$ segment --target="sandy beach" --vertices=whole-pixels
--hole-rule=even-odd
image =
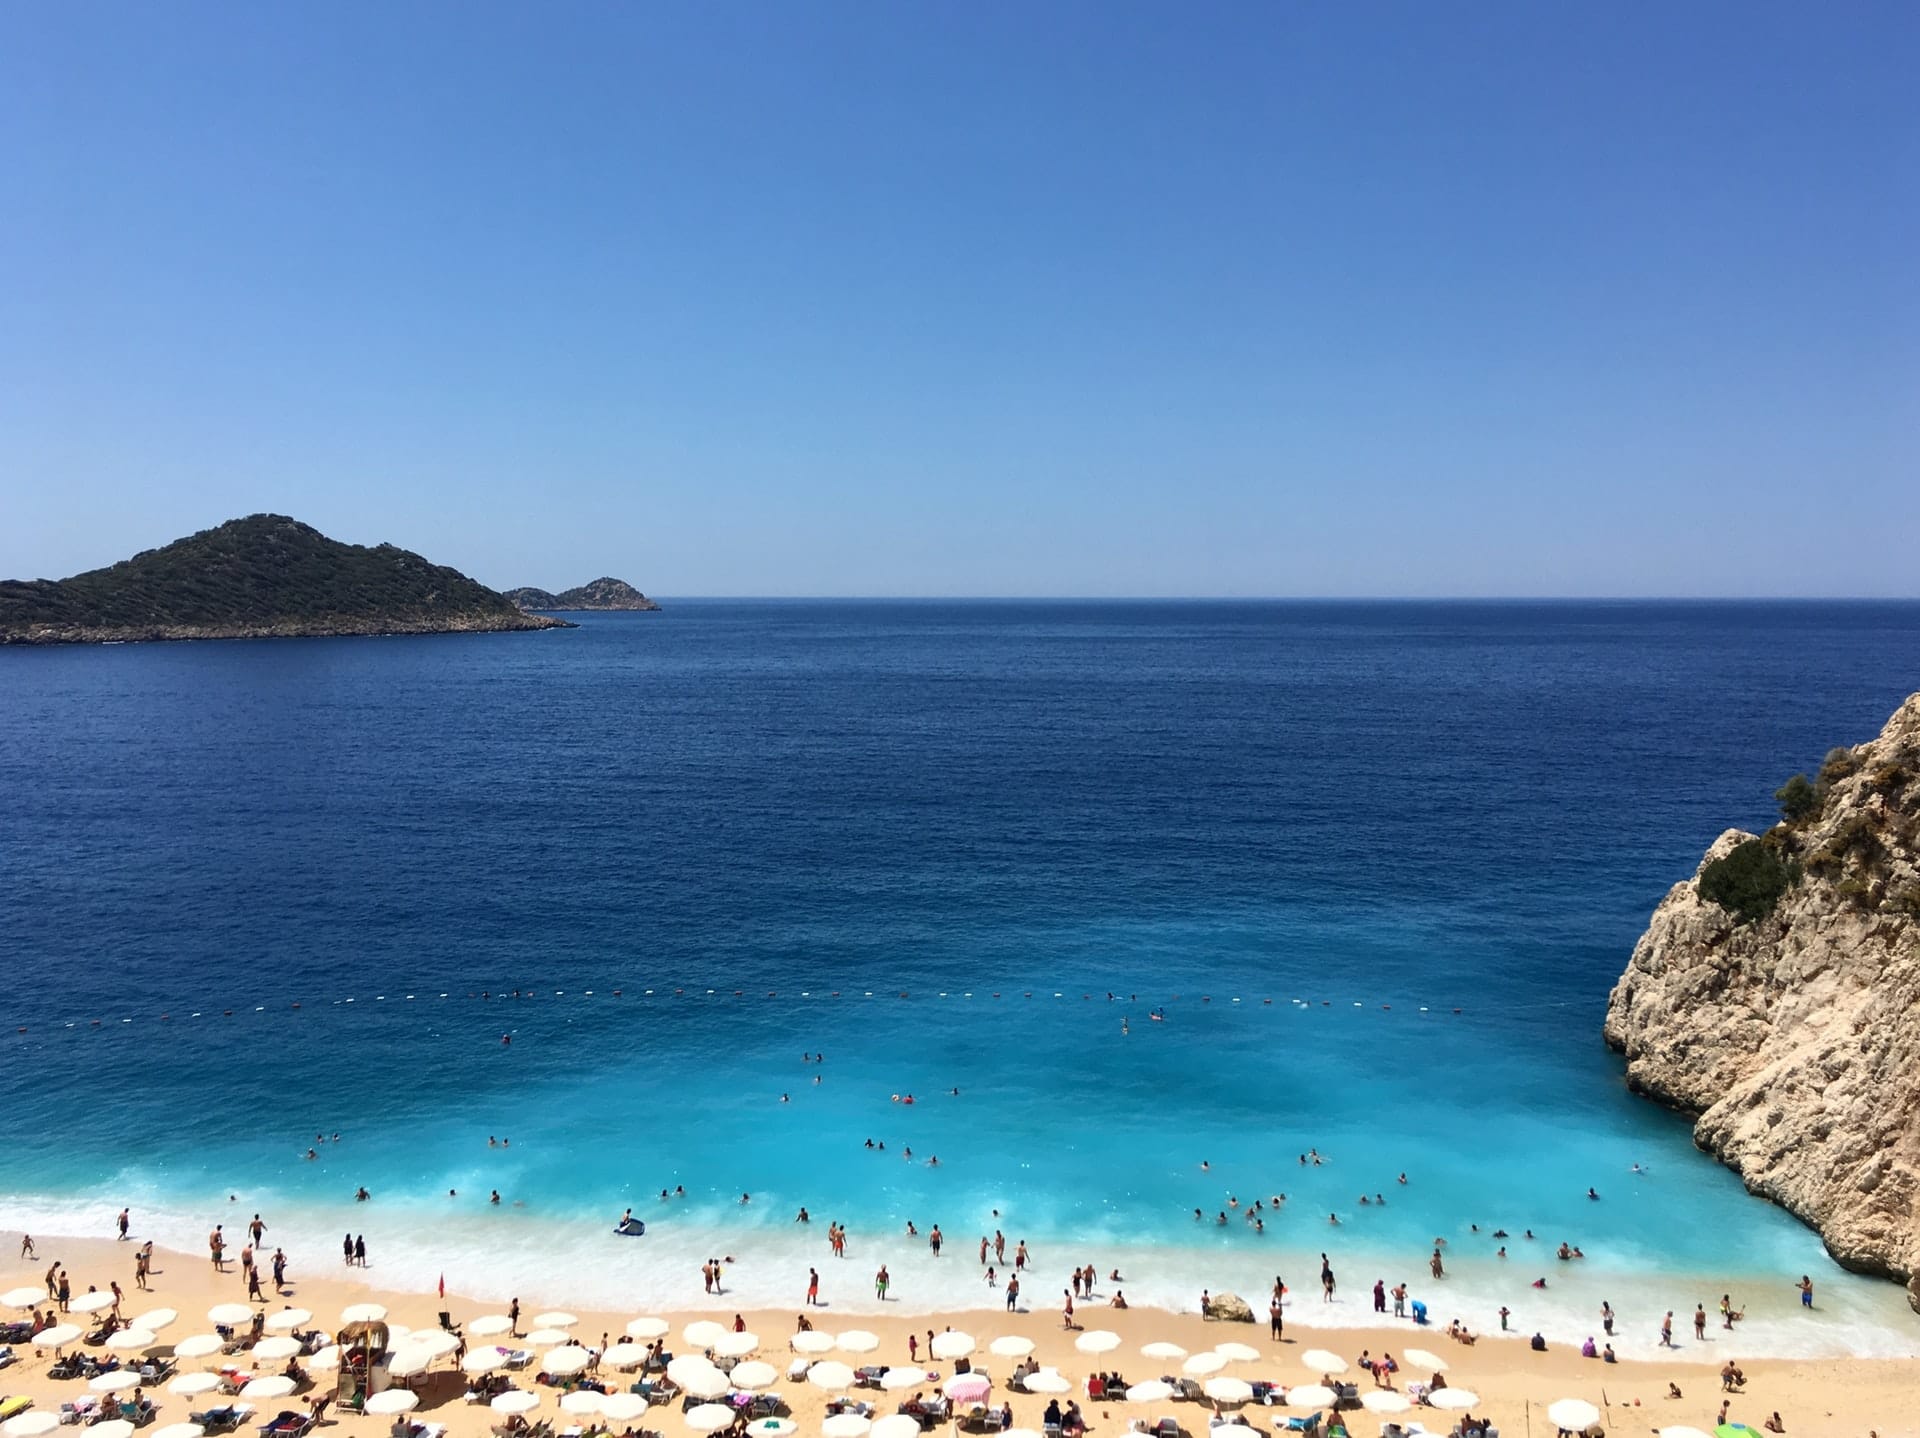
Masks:
[[[1116,1371],[1133,1383],[1179,1371],[1179,1362],[1144,1358],[1140,1346],[1168,1341],[1196,1353],[1231,1340],[1251,1345],[1261,1358],[1231,1366],[1232,1376],[1292,1386],[1319,1380],[1299,1359],[1312,1346],[1329,1347],[1356,1365],[1346,1376],[1366,1393],[1377,1385],[1357,1368],[1358,1357],[1423,1347],[1447,1360],[1449,1384],[1479,1395],[1471,1414],[1492,1420],[1503,1435],[1553,1433],[1545,1405],[1568,1396],[1599,1406],[1608,1432],[1643,1434],[1678,1424],[1713,1431],[1724,1399],[1716,1365],[1682,1361],[1599,1363],[1561,1345],[1540,1354],[1519,1337],[1483,1336],[1471,1346],[1451,1341],[1442,1327],[1289,1331],[1275,1342],[1265,1319],[1266,1294],[1245,1295],[1262,1320],[1249,1325],[1143,1308],[1114,1310],[1097,1299],[1077,1308],[1078,1332],[1065,1329],[1057,1295],[1036,1295],[1034,1312],[836,1317],[830,1305],[808,1310],[815,1327],[828,1332],[866,1328],[881,1340],[871,1356],[834,1355],[856,1363],[907,1363],[909,1334],[925,1339],[928,1330],[962,1329],[979,1340],[977,1360],[1003,1381],[1014,1361],[985,1353],[992,1338],[1017,1334],[1033,1340],[1036,1360],[1070,1378],[1090,1433],[1106,1438],[1126,1431],[1129,1420],[1174,1416],[1185,1433],[1205,1435],[1210,1408],[1191,1402],[1136,1404],[1088,1401],[1084,1381],[1094,1371]],[[1920,1435],[1920,1359],[1885,1360],[1744,1360],[1745,1390],[1731,1396],[1730,1419],[1759,1427],[1776,1411],[1789,1435]],[[236,1262],[217,1275],[206,1257],[156,1249],[150,1293],[133,1288],[133,1243],[45,1238],[30,1261],[9,1248],[6,1289],[39,1284],[56,1258],[69,1272],[74,1295],[120,1282],[128,1315],[162,1305],[179,1310],[156,1351],[211,1327],[204,1315],[213,1304],[244,1299],[245,1287]],[[444,1307],[458,1324],[498,1306],[381,1287],[379,1268],[347,1269],[336,1255],[318,1273],[297,1265],[267,1308],[295,1305],[313,1310],[313,1326],[332,1331],[345,1304],[373,1299],[389,1307],[389,1322],[433,1329]],[[446,1424],[450,1438],[485,1438],[498,1414],[461,1400],[467,1383],[450,1359],[441,1359],[419,1383],[418,1420]],[[0,1372],[0,1394],[29,1397],[48,1412],[88,1390],[84,1380],[49,1377],[51,1355],[20,1346],[16,1363]],[[786,1373],[798,1310],[741,1313],[763,1356]],[[807,1438],[819,1432],[829,1393],[783,1378],[774,1388]],[[1422,1420],[1430,1432],[1449,1433],[1458,1414],[1422,1407],[1395,1420],[1359,1410],[1346,1414],[1351,1433],[1373,1436],[1386,1421]],[[573,1337],[594,1348],[605,1333],[617,1341],[634,1313],[579,1309]],[[698,1317],[734,1323],[723,1294],[701,1311],[657,1314],[672,1323],[669,1351],[689,1352],[680,1329]],[[1047,1399],[1008,1391],[997,1381],[992,1401],[1011,1400],[1016,1425],[1038,1428]],[[634,1426],[676,1438],[688,1432],[677,1403],[652,1409]],[[389,1420],[333,1411],[324,1425],[354,1434],[383,1432]],[[158,1424],[183,1421],[205,1402],[161,1391]],[[1076,1336],[1089,1329],[1111,1329],[1122,1341],[1112,1352],[1095,1356],[1075,1349]],[[1300,1410],[1249,1405],[1240,1411],[1250,1426],[1266,1431]],[[884,1414],[909,1395],[860,1390]],[[562,1419],[555,1391],[543,1388],[539,1416]],[[1432,1376],[1403,1361],[1397,1387]],[[324,1372],[300,1397],[331,1390],[333,1376]],[[211,1365],[211,1360],[182,1360],[182,1372]],[[533,1387],[531,1369],[514,1376],[520,1387]]]

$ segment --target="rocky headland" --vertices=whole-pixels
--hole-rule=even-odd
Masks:
[[[1674,886],[1659,905],[1610,998],[1603,1036],[1626,1057],[1626,1080],[1634,1090],[1695,1117],[1695,1142],[1741,1174],[1749,1190],[1780,1204],[1819,1231],[1834,1259],[1850,1269],[1900,1280],[1920,1312],[1920,693],[1901,705],[1875,741],[1831,752],[1816,777],[1796,775],[1776,794],[1783,818],[1762,836],[1730,829],[1713,842],[1694,877]]]
[[[524,613],[500,594],[457,571],[390,544],[346,545],[286,516],[261,514],[228,522],[104,568],[62,579],[0,581],[0,644],[110,643],[161,640],[398,635],[532,630],[567,626],[565,621]]]
[[[658,611],[661,606],[624,581],[609,577],[603,577],[556,594],[536,587],[523,587],[507,591],[505,597],[525,612],[611,611]]]

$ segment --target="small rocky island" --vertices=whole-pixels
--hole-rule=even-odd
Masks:
[[[287,516],[259,514],[225,523],[112,565],[59,580],[0,580],[0,644],[102,643],[165,640],[521,631],[569,626],[562,620],[524,613],[504,596],[461,573],[389,544],[370,547],[340,543]]]
[[[556,594],[539,588],[523,587],[507,591],[505,597],[522,610],[528,612],[567,612],[658,611],[660,606],[625,581],[609,577],[603,577]]]
[[[1626,1056],[1626,1081],[1634,1090],[1696,1117],[1695,1143],[1736,1170],[1751,1191],[1779,1203],[1819,1231],[1834,1259],[1850,1269],[1906,1282],[1909,1301],[1920,1312],[1920,693],[1908,698],[1873,742],[1831,752],[1815,778],[1797,774],[1776,794],[1783,820],[1761,836],[1730,829],[1713,842],[1695,876],[1666,894],[1611,996],[1603,1037]]]

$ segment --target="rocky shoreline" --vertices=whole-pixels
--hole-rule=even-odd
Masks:
[[[1626,1081],[1633,1090],[1695,1118],[1695,1143],[1739,1173],[1750,1191],[1779,1204],[1817,1230],[1836,1261],[1852,1270],[1904,1282],[1916,1312],[1920,1306],[1920,697],[1914,695],[1871,743],[1832,752],[1815,782],[1797,776],[1778,794],[1786,818],[1763,836],[1730,829],[1714,841],[1693,878],[1675,885],[1659,905],[1610,998],[1603,1038],[1626,1058]]]
[[[402,637],[441,634],[517,632],[578,626],[551,616],[485,614],[412,621],[344,619],[233,626],[183,625],[113,626],[47,626],[24,630],[0,630],[0,645],[35,646],[333,637]]]

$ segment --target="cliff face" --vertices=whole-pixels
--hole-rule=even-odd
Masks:
[[[1677,884],[1659,905],[1610,998],[1603,1036],[1626,1057],[1630,1087],[1696,1117],[1695,1142],[1741,1174],[1750,1190],[1779,1203],[1819,1231],[1836,1260],[1850,1268],[1907,1281],[1909,1301],[1920,1311],[1920,693],[1904,702],[1876,741],[1830,755],[1816,785],[1780,796],[1790,818],[1760,838],[1731,829],[1714,842],[1694,879]],[[1703,884],[1747,913],[1744,921],[1701,891]]]

